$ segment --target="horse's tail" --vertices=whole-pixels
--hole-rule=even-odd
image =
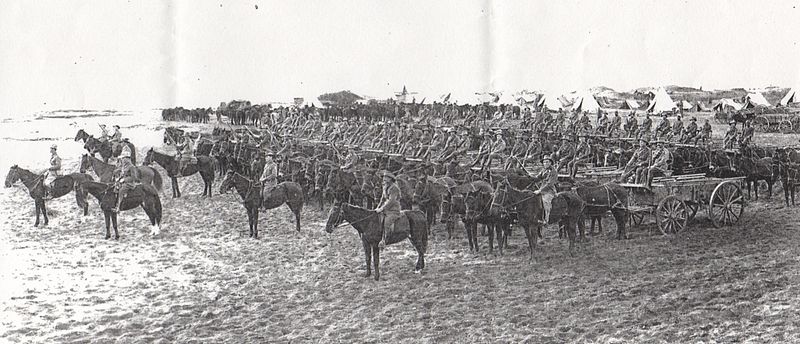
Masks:
[[[429,226],[426,215],[417,209],[412,211],[407,211],[405,214],[408,219],[412,237],[418,240],[420,253],[427,253],[428,240]]]
[[[131,142],[127,142],[127,144],[129,147],[131,154],[131,161],[133,165],[136,165],[136,153],[137,155],[136,147]]]
[[[162,190],[163,183],[163,179],[160,173],[157,169],[150,167],[150,168],[153,172],[153,184],[154,188],[158,191]]]
[[[159,195],[157,190],[152,185],[144,184],[142,186],[145,193],[145,197],[152,197],[152,203],[153,207],[155,224],[160,226],[162,218],[163,210]]]

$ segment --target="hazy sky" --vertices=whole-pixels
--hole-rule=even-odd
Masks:
[[[51,1],[1,0],[0,5],[0,115],[55,108],[134,109],[168,106],[216,106],[219,102],[241,97],[255,101],[282,100],[344,89],[371,96],[388,97],[405,85],[411,90],[430,95],[451,92],[462,94],[484,90],[546,90],[560,93],[604,84],[619,90],[670,84],[716,88],[800,85],[800,1],[436,1],[246,1]]]

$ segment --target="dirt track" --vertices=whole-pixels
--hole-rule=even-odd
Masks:
[[[382,281],[364,278],[364,261],[358,236],[352,228],[344,227],[329,235],[324,232],[324,214],[305,208],[301,233],[293,231],[291,214],[285,207],[269,212],[269,219],[262,218],[262,240],[248,239],[244,211],[232,194],[214,196],[213,200],[200,199],[199,176],[181,180],[184,198],[177,200],[165,197],[163,234],[151,239],[146,217],[140,209],[122,214],[120,242],[104,240],[102,216],[95,201],[90,202],[90,217],[81,219],[71,195],[48,203],[54,214],[48,228],[33,229],[33,206],[21,186],[1,190],[0,212],[7,215],[1,232],[0,271],[5,293],[0,300],[0,337],[17,342],[135,342],[159,340],[166,342],[249,342],[253,341],[304,342],[482,342],[649,341],[798,341],[800,304],[797,208],[782,208],[777,201],[751,204],[739,226],[712,230],[703,216],[689,231],[673,237],[648,236],[647,226],[632,232],[632,240],[617,241],[605,236],[592,238],[571,258],[565,244],[550,233],[533,262],[529,262],[522,232],[514,230],[511,249],[505,256],[469,255],[462,234],[448,242],[440,229],[430,247],[424,274],[413,274],[414,253],[409,243],[389,247],[382,255]]]

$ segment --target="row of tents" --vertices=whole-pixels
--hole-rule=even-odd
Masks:
[[[394,101],[401,103],[441,103],[470,104],[513,105],[530,107],[540,110],[545,108],[549,110],[568,110],[582,112],[595,112],[602,107],[609,108],[610,104],[601,105],[592,93],[587,90],[566,96],[546,93],[526,93],[514,94],[510,92],[498,93],[477,93],[457,96],[451,93],[434,96],[425,96],[415,93],[408,92],[404,86],[402,92],[396,94]],[[723,98],[716,102],[710,109],[705,107],[699,102],[694,103],[684,100],[675,102],[663,87],[652,91],[648,92],[646,101],[642,104],[633,99],[624,99],[618,109],[629,110],[644,110],[648,112],[658,113],[680,111],[707,111],[711,110],[723,112],[731,110],[737,111],[751,108],[772,106],[766,98],[759,92],[749,92],[740,103],[730,98]],[[794,103],[800,103],[800,88],[793,88],[778,102],[782,107]],[[320,107],[325,104],[316,97],[299,97],[294,99],[295,105],[304,105]],[[370,99],[362,99],[357,102],[368,102]]]

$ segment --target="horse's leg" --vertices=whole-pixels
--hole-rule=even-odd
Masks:
[[[565,229],[569,242],[569,253],[572,258],[573,255],[574,245],[576,237],[575,223],[572,222],[575,221],[569,218],[566,218],[565,221]]]
[[[104,211],[105,224],[106,230],[106,235],[105,239],[109,239],[111,238],[110,229],[110,212],[106,211]]]
[[[177,188],[177,178],[174,176],[172,176],[171,179],[172,196],[173,198],[177,198],[178,197]]]
[[[580,241],[582,242],[586,242],[588,241],[585,234],[585,222],[583,216],[580,216],[577,220],[577,226],[580,237]],[[602,226],[601,222],[601,218],[598,218],[598,222],[599,226]]]
[[[112,213],[111,215],[111,219],[114,230],[115,236],[115,240],[118,240],[119,238],[118,227],[118,223],[117,218],[118,220],[118,216],[116,213]]]
[[[372,256],[372,245],[364,239],[362,239],[362,244],[364,249],[366,266],[366,272],[365,277],[367,277],[371,276],[371,272],[372,268],[371,266]]]
[[[377,242],[372,244],[373,261],[374,269],[374,277],[375,281],[378,281],[380,276],[380,247],[378,243]]]
[[[488,232],[489,249],[489,253],[491,254],[493,253],[494,237],[494,233],[493,233],[496,228],[495,226],[491,226],[487,224],[486,223],[487,234]]]
[[[534,233],[532,233],[532,229],[529,224],[524,224],[526,225],[523,225],[525,233],[527,239],[529,244],[529,249],[530,257],[531,261],[533,259],[533,255],[535,244],[535,242]]]
[[[617,209],[612,211],[612,215],[614,216],[617,226],[618,240],[627,239],[625,224],[627,216],[627,211],[624,209]]]
[[[414,247],[418,254],[417,261],[415,267],[415,273],[419,273],[424,267],[424,254],[425,254],[424,250],[425,246],[418,234],[420,230],[425,230],[418,228],[413,228],[412,224],[411,233],[409,239]]]
[[[292,203],[286,203],[288,204],[290,209],[293,213],[295,217],[296,223],[296,230],[299,234],[300,230],[300,226],[302,207],[302,203],[298,204]]]
[[[254,238],[257,239],[258,239],[258,233],[259,209],[258,207],[254,207],[253,210],[254,214],[253,219],[253,224]]]
[[[34,227],[38,227],[40,222],[40,206],[39,201],[38,199],[34,199],[35,209],[35,215],[36,219],[35,220]]]
[[[44,221],[44,225],[47,226],[49,222],[49,220],[47,212],[46,203],[44,199],[43,199],[39,202],[41,202],[41,209]]]
[[[248,219],[249,233],[249,237],[253,238],[253,219],[252,221],[253,214],[252,216],[253,213],[250,207],[248,206],[246,206],[246,211]]]

